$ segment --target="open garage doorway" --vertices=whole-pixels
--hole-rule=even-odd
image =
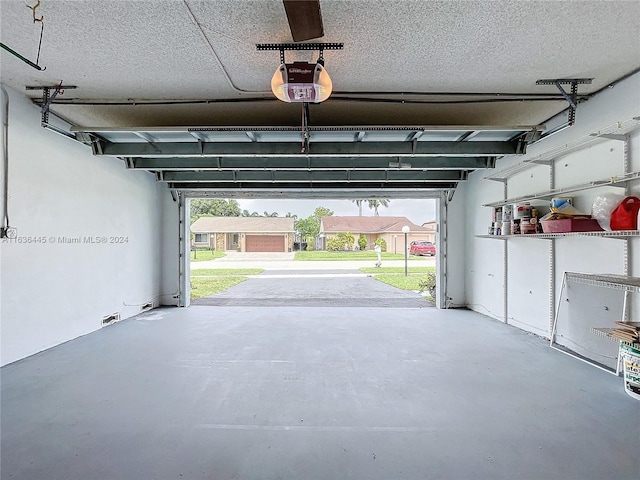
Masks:
[[[280,303],[303,306],[371,306],[446,307],[446,220],[446,197],[429,192],[426,198],[346,198],[347,194],[321,197],[249,198],[223,198],[209,193],[205,196],[194,193],[180,195],[184,219],[181,264],[184,305],[252,305],[275,306]]]

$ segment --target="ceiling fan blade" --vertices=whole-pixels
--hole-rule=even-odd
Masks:
[[[319,0],[283,0],[284,5],[293,39],[296,42],[308,40],[321,37],[324,35],[322,19]]]

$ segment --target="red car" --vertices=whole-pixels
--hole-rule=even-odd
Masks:
[[[411,243],[410,248],[410,252],[409,250],[410,255],[422,256],[424,255],[431,256],[435,256],[436,252],[435,246],[432,242],[426,241],[417,241]]]

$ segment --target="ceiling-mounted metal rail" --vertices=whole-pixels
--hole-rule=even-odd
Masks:
[[[280,62],[281,64],[285,63],[285,57],[284,52],[288,50],[303,51],[319,51],[319,64],[324,62],[323,54],[324,50],[341,50],[345,47],[343,43],[284,43],[280,44],[274,43],[269,43],[265,44],[255,44],[258,51],[271,51],[278,50],[280,53]]]

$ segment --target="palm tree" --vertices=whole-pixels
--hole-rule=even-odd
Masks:
[[[358,206],[359,212],[359,216],[362,216],[362,203],[365,201],[362,199],[352,199],[351,202],[356,204]]]
[[[367,200],[369,208],[374,210],[374,215],[379,217],[379,213],[378,208],[382,206],[383,207],[388,207],[390,200],[386,199],[369,199],[371,200]]]

